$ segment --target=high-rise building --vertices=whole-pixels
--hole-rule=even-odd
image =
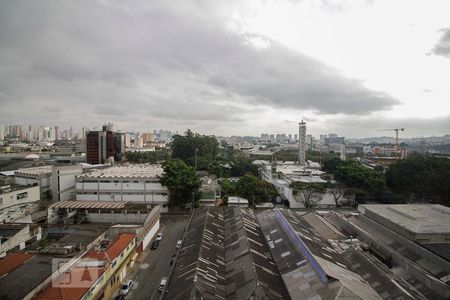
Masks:
[[[125,144],[126,134],[124,133],[115,133],[114,139],[115,141],[115,155],[114,157],[115,161],[122,161],[123,157],[123,156],[125,153]]]
[[[340,149],[340,159],[343,161],[347,160],[346,159],[346,146],[345,144],[341,144]]]
[[[5,137],[5,127],[2,125],[0,125],[0,140],[3,141]]]
[[[142,133],[143,144],[145,145],[146,144],[151,143],[153,139],[152,134],[151,132],[144,132],[146,133]]]
[[[299,124],[299,152],[298,161],[299,165],[303,166],[305,165],[306,143],[306,123],[302,120]]]
[[[87,163],[94,164],[102,164],[106,163],[109,158],[115,156],[115,147],[114,136],[113,132],[109,131],[91,131],[87,133],[87,138],[86,142],[87,146],[86,152],[87,159]]]
[[[86,137],[86,149],[87,163],[94,164],[102,164],[107,163],[110,159],[114,159],[114,161],[121,161],[125,152],[125,133],[116,133],[112,131],[112,123],[108,123],[103,126],[101,131],[91,131],[87,132]]]
[[[56,140],[60,139],[60,134],[58,126],[54,126],[54,140]]]

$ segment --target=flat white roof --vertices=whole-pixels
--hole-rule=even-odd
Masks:
[[[293,176],[289,177],[289,179],[294,182],[299,181],[297,182],[312,183],[324,183],[328,182],[324,180],[319,177],[315,176]]]
[[[115,179],[113,178],[124,179],[130,179],[134,178],[147,179],[154,179],[163,174],[163,169],[161,165],[155,164],[129,164],[131,165],[119,166],[113,166],[109,168],[99,169],[95,169],[88,173],[84,174],[79,177],[84,178],[93,178],[91,179],[100,178],[108,178]]]
[[[247,199],[240,197],[235,197],[233,196],[228,198],[228,203],[231,204],[247,204],[248,206],[249,201]]]

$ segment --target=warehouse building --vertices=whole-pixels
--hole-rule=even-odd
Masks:
[[[168,190],[160,184],[159,178],[163,173],[163,168],[159,165],[143,164],[131,165],[115,166],[103,169],[96,169],[77,177],[76,182],[76,200],[89,201],[121,201],[140,204],[155,205],[168,203]]]

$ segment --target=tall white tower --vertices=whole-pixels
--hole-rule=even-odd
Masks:
[[[299,124],[299,150],[298,163],[300,166],[304,166],[305,164],[306,140],[306,123],[302,120]]]

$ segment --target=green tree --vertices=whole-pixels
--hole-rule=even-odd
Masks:
[[[386,183],[389,188],[397,194],[412,200],[417,199],[427,199],[445,205],[450,206],[450,159],[441,157],[437,157],[414,154],[403,160],[400,160],[390,166],[386,173]]]
[[[313,182],[311,183],[300,182],[292,182],[291,187],[293,190],[293,195],[295,200],[303,204],[306,209],[315,207],[322,198],[326,190],[325,184]]]
[[[164,162],[163,166],[164,168],[164,173],[160,179],[161,184],[169,189],[169,206],[185,206],[186,203],[191,203],[194,194],[197,201],[199,197],[198,191],[201,186],[201,180],[196,174],[195,169],[179,159],[172,159]]]
[[[166,160],[170,157],[170,155],[167,149],[161,149],[163,150],[151,151],[142,152],[140,151],[130,152],[126,152],[126,158],[128,162],[133,163],[155,163]]]
[[[356,161],[342,161],[336,158],[331,158],[323,162],[322,167],[323,170],[334,175],[335,179],[342,183],[347,187],[358,191],[357,198],[361,199],[362,195],[367,195],[367,197],[376,198],[380,198],[386,193],[385,182],[385,177],[383,171],[378,169],[372,169]]]
[[[221,181],[221,189],[222,197],[235,195],[236,193],[236,183],[229,181],[231,180],[225,179]]]
[[[195,133],[188,129],[184,136],[180,135],[176,135],[173,137],[173,141],[171,145],[172,149],[172,158],[176,159],[180,159],[199,170],[211,170],[219,152],[219,144],[217,140],[214,136],[208,136]]]
[[[263,181],[257,177],[250,174],[248,174],[241,177],[238,182],[236,188],[236,192],[238,196],[248,199],[252,203],[253,199],[255,203],[264,202],[270,201],[273,196],[273,191],[275,190],[275,196],[276,194],[276,190],[272,185]]]

